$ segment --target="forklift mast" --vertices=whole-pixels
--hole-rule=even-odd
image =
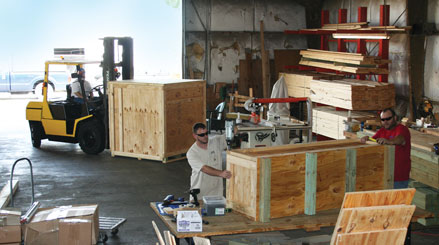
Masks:
[[[134,75],[133,58],[133,39],[130,37],[104,37],[103,40],[104,49],[103,60],[101,65],[102,67],[104,98],[104,108],[105,112],[104,121],[105,130],[106,134],[105,141],[106,148],[109,148],[109,134],[108,111],[108,106],[107,85],[109,81],[115,81],[121,74],[116,70],[117,66],[122,68],[122,80],[128,80],[133,79]],[[116,46],[118,51],[120,45],[122,48],[122,54],[121,56],[122,60],[118,63],[116,63],[115,58],[115,48]]]

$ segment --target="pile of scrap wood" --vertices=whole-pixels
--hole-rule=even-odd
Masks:
[[[388,74],[388,69],[384,68],[379,68],[377,66],[389,63],[391,61],[371,56],[367,56],[360,54],[354,53],[338,52],[309,49],[300,51],[302,58],[299,64],[303,65],[334,70],[344,72],[356,74]]]
[[[310,84],[311,93],[310,97],[313,102],[320,103],[350,110],[380,110],[395,106],[395,90],[393,84],[353,79],[344,79],[342,80],[312,80]]]
[[[350,116],[348,111],[341,111],[329,106],[324,106],[320,107],[313,108],[312,116],[313,116],[312,124],[313,133],[314,133],[335,139],[345,139],[344,133],[346,126],[349,122],[353,124],[355,123],[359,126],[361,122],[368,120],[373,120],[376,116],[375,114],[367,112],[351,111]]]

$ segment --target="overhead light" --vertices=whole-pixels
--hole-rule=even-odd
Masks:
[[[390,35],[386,33],[333,33],[332,36],[336,39],[390,39]]]

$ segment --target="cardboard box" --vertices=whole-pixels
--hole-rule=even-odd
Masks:
[[[200,214],[196,211],[178,211],[177,218],[177,232],[202,232],[202,220]]]
[[[25,244],[30,245],[38,245],[57,244],[59,239],[59,222],[63,219],[73,218],[90,220],[92,224],[92,244],[97,244],[99,233],[99,224],[98,205],[78,205],[39,209],[31,221],[31,222],[25,225],[25,232],[24,236]]]
[[[59,234],[58,236],[60,245],[92,245],[92,233],[93,227],[91,221],[86,219],[63,219],[65,220],[60,220],[59,225]]]
[[[7,243],[12,243],[21,242],[21,226],[19,225],[11,225],[9,226],[4,226],[0,227],[0,244]]]

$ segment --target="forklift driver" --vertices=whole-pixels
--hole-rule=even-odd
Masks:
[[[74,101],[83,104],[84,102],[83,97],[81,92],[81,88],[79,80],[79,78],[78,78],[72,82],[71,87],[72,91],[72,95],[74,99]],[[81,69],[80,67],[78,77],[79,75],[81,79],[82,78],[84,86],[85,93],[89,95],[88,96],[87,98],[89,99],[93,98],[93,95],[91,86],[89,82],[85,80],[85,71],[82,67]]]

